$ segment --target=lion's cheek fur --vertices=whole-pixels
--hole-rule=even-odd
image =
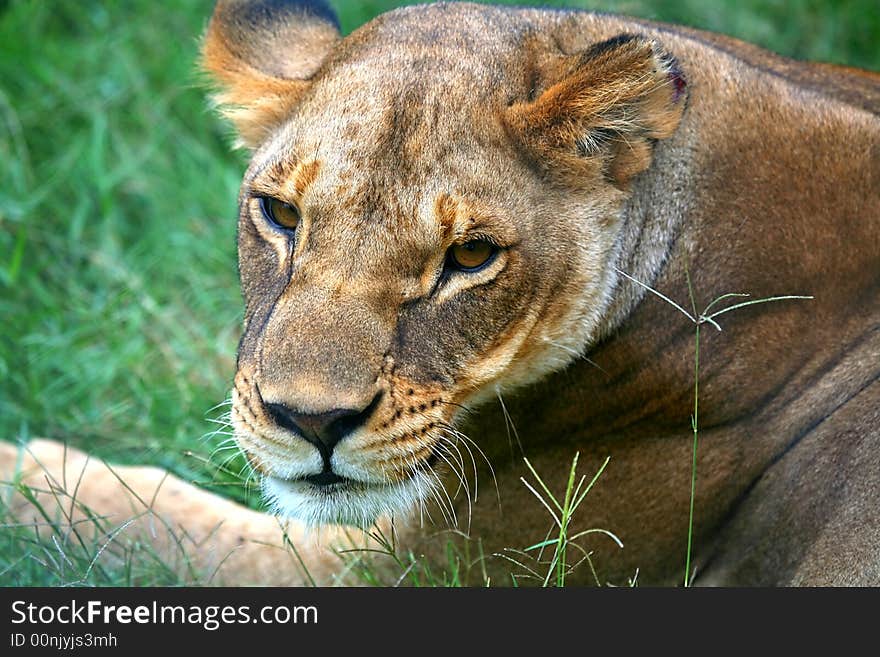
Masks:
[[[616,279],[613,272],[615,245],[613,233],[606,229],[596,232],[596,238],[577,245],[583,249],[582,258],[575,254],[561,269],[558,276],[536,281],[529,302],[505,329],[496,333],[489,347],[463,365],[460,379],[467,382],[467,390],[462,398],[472,405],[494,398],[499,392],[515,389],[534,383],[552,372],[559,370],[584,354],[601,331]]]

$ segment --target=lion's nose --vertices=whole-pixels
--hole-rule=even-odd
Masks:
[[[327,463],[335,446],[344,438],[365,424],[377,406],[381,396],[381,391],[362,409],[341,408],[319,413],[305,413],[281,403],[266,403],[266,408],[273,419],[278,425],[295,432],[318,448]]]

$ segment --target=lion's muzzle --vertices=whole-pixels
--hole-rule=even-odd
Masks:
[[[331,462],[333,450],[340,441],[365,425],[379,404],[382,395],[380,391],[365,408],[340,408],[318,413],[308,413],[281,403],[269,403],[265,405],[269,416],[278,426],[289,431],[308,442],[318,449],[323,461],[323,472],[309,476],[305,479],[314,485],[324,485],[341,482],[341,477],[334,473]]]

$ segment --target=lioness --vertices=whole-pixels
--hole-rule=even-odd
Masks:
[[[880,584],[880,76],[851,69],[790,61],[731,38],[653,22],[581,12],[440,3],[391,11],[342,38],[332,12],[321,2],[222,0],[216,7],[204,41],[204,67],[219,84],[218,102],[253,155],[239,197],[239,265],[246,310],[232,397],[235,434],[276,514],[294,519],[287,532],[315,580],[330,584],[341,563],[302,527],[331,524],[366,527],[391,518],[403,545],[440,560],[449,536],[426,540],[450,521],[480,541],[490,581],[503,584],[520,566],[490,555],[544,541],[552,520],[520,478],[527,473],[523,455],[554,491],[564,487],[574,453],[588,476],[611,459],[570,526],[608,529],[624,546],[597,532],[578,541],[593,566],[575,569],[566,581],[659,584],[793,585]],[[119,476],[168,523],[212,545],[225,583],[301,583],[303,576],[287,553],[265,547],[279,535],[276,520],[225,501],[149,469],[120,469]],[[104,514],[132,501],[104,466],[91,464],[79,485],[78,498]],[[710,322],[706,305],[726,293],[810,297],[743,306]],[[690,421],[698,426],[692,572],[685,574],[694,444]],[[29,455],[60,479],[63,457],[53,443],[37,442]],[[699,346],[698,417],[695,408],[695,347]],[[728,296],[714,310],[743,300]]]

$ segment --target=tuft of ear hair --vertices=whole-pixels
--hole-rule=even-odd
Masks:
[[[597,170],[616,186],[624,190],[635,175],[647,169],[652,159],[654,141],[670,137],[679,125],[685,107],[686,82],[677,62],[654,41],[642,36],[622,34],[575,54],[536,63],[539,95],[533,100],[514,104],[506,110],[505,121],[510,131],[535,154],[540,165],[569,179],[577,179],[591,170]]]
[[[286,1],[282,0],[220,0],[216,5],[202,44],[202,67],[212,77],[217,89],[214,99],[221,113],[233,122],[239,136],[239,144],[253,149],[264,141],[287,117],[310,85],[309,81],[319,69],[340,38],[337,21],[332,11],[325,3],[315,0]]]

